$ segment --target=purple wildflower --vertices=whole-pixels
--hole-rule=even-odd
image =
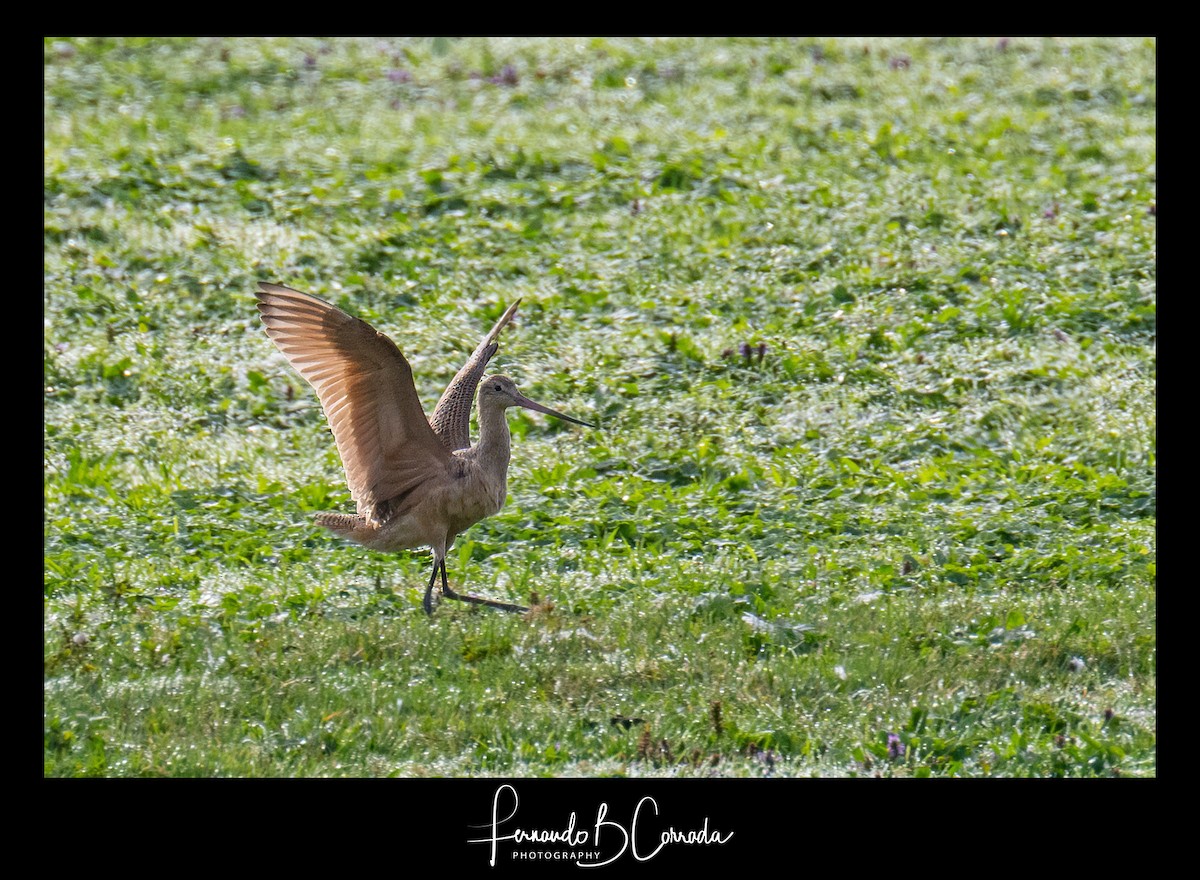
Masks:
[[[519,81],[518,73],[515,67],[510,64],[506,64],[498,74],[488,78],[488,82],[499,85],[516,85]]]

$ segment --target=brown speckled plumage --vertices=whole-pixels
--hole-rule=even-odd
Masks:
[[[510,321],[521,301],[517,300],[508,308],[481,342],[467,362],[457,373],[440,398],[430,419],[430,424],[445,446],[451,451],[468,448],[470,444],[469,424],[472,405],[478,384],[488,363],[498,348],[497,338],[500,332]]]

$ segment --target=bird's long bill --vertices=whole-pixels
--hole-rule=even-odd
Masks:
[[[517,404],[525,408],[552,416],[562,420],[583,426],[593,428],[597,426],[568,416],[535,402],[514,390],[513,397]]]

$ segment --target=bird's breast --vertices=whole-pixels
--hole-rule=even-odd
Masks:
[[[507,489],[505,472],[496,472],[479,466],[478,462],[464,461],[457,480],[455,490],[449,493],[447,514],[459,527],[464,528],[498,512],[504,505]]]

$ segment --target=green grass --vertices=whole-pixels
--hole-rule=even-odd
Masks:
[[[46,39],[44,51],[44,774],[95,775],[1155,776],[1156,772],[1156,46],[1154,40],[228,39]],[[510,410],[514,450],[507,507],[460,538],[447,560],[452,583],[495,598],[552,602],[528,619],[445,603],[430,620],[420,609],[429,556],[371,554],[312,525],[315,511],[351,509],[335,448],[314,396],[261,332],[251,291],[263,278],[325,297],[387,331],[410,358],[427,409],[507,302],[524,300],[494,363],[535,399],[602,427],[593,431]]]

